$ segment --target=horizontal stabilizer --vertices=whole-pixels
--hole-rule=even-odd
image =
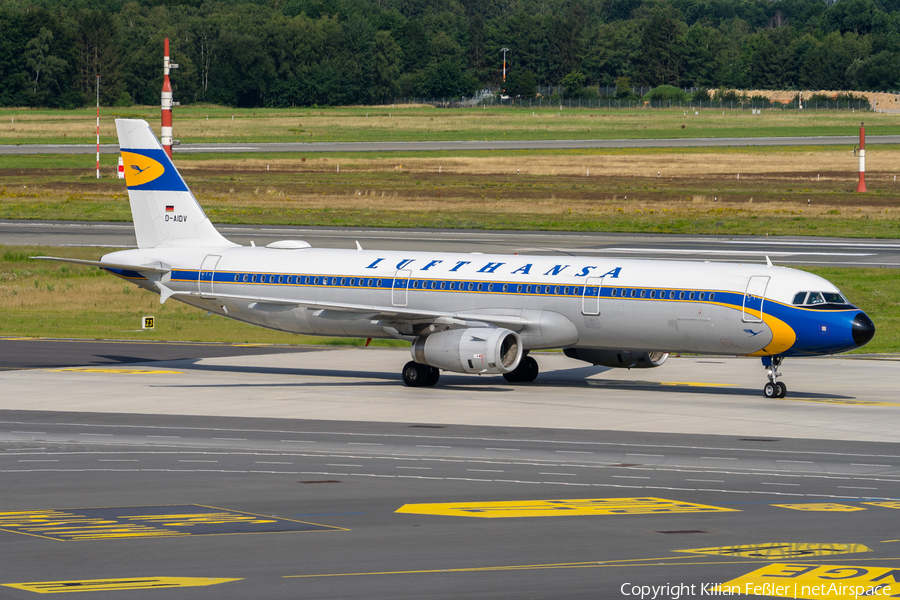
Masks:
[[[89,266],[94,266],[103,269],[113,269],[127,271],[133,271],[141,273],[152,273],[165,274],[172,270],[161,266],[149,266],[129,264],[120,264],[96,261],[68,258],[41,256],[33,256],[32,259],[46,260]]]

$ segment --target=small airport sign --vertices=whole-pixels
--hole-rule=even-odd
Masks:
[[[144,316],[142,319],[142,330],[153,330],[155,327],[155,316]]]

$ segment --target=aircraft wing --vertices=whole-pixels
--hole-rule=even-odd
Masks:
[[[87,266],[94,266],[105,269],[112,269],[142,273],[147,273],[164,274],[170,272],[172,268],[166,268],[159,264],[153,265],[120,264],[96,261],[78,259],[43,256],[35,256],[29,258],[75,264]]]
[[[440,322],[447,324],[464,325],[468,322],[475,321],[519,330],[528,325],[529,321],[520,317],[509,315],[495,315],[487,313],[450,312],[421,310],[390,306],[364,305],[330,302],[300,300],[228,294],[189,292],[172,292],[168,294],[163,289],[163,297],[187,297],[208,300],[225,300],[250,302],[250,308],[272,312],[276,312],[298,308],[318,309],[316,315],[322,318]]]

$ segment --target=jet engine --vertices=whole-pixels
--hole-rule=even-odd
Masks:
[[[660,366],[667,360],[669,354],[664,352],[647,351],[587,349],[577,348],[566,348],[563,353],[568,357],[588,362],[594,365],[616,368],[652,368]]]
[[[517,367],[523,356],[523,344],[517,333],[503,328],[476,327],[443,331],[416,338],[411,347],[412,358],[415,362],[454,372],[501,374],[509,373]]]

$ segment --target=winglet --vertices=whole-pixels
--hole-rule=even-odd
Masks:
[[[356,244],[358,251],[362,251],[363,249],[358,240],[357,239]]]
[[[767,268],[768,267],[772,267],[773,265],[768,255],[766,255]]]

